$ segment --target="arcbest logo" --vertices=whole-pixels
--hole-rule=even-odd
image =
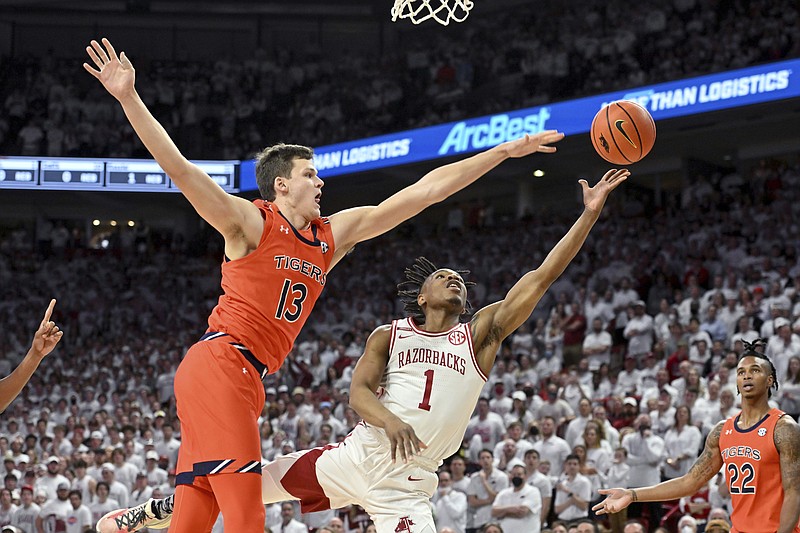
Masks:
[[[520,117],[513,118],[506,114],[495,115],[485,121],[469,125],[465,122],[458,122],[452,128],[438,151],[438,155],[446,155],[450,153],[458,153],[470,150],[478,150],[519,138],[526,134],[535,134],[544,130],[547,121],[551,116],[549,108],[543,106],[535,113]]]
[[[745,76],[724,78],[714,82],[683,86],[672,89],[659,91],[652,89],[638,91],[625,94],[622,99],[636,102],[652,112],[704,104],[785,90],[789,87],[792,70],[788,69],[783,69]]]

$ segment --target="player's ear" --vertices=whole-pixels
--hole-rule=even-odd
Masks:
[[[277,176],[274,181],[274,187],[276,191],[287,192],[288,188],[287,178],[281,176]]]
[[[421,292],[417,297],[417,304],[421,306],[426,303],[424,295]]]

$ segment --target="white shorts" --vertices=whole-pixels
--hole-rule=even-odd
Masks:
[[[392,465],[388,442],[383,434],[360,423],[341,443],[302,451],[279,457],[263,467],[262,488],[264,504],[288,500],[300,500],[302,512],[309,512],[341,508],[351,504],[357,504],[364,508],[375,523],[378,533],[436,533],[430,500],[438,485],[438,477],[430,463],[423,469],[416,460],[405,464],[399,459]]]

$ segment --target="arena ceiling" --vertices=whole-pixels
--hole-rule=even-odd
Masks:
[[[255,14],[301,15],[305,14],[324,15],[336,15],[347,14],[357,16],[371,16],[383,1],[377,0],[337,0],[333,2],[324,2],[320,0],[284,0],[280,1],[248,0],[217,1],[201,0],[0,0],[0,8],[18,8],[30,11],[60,11],[83,12],[123,12],[130,11],[160,13]]]
[[[349,16],[363,18],[387,18],[394,1],[391,0],[251,0],[50,0],[0,0],[0,9],[16,9],[28,11],[67,11],[71,12],[116,13],[130,12],[147,13],[225,14],[232,15],[250,14],[255,15],[279,15],[336,16]],[[527,2],[529,0],[476,0],[476,10],[483,11],[501,9]]]

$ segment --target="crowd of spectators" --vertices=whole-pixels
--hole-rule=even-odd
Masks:
[[[589,513],[583,502],[597,501],[599,487],[640,486],[684,474],[696,457],[711,426],[737,410],[734,368],[744,341],[767,338],[766,352],[776,366],[780,388],[771,401],[796,418],[800,412],[800,225],[800,157],[793,155],[781,160],[764,160],[745,173],[699,177],[658,209],[622,192],[610,199],[605,214],[568,270],[551,288],[530,320],[504,343],[466,433],[462,450],[443,466],[433,503],[440,528],[478,528],[500,516],[485,499],[499,506],[510,477],[523,477],[540,492],[545,506],[536,520],[554,532]],[[10,523],[31,533],[38,517],[54,523],[70,512],[91,515],[90,525],[110,508],[134,504],[173,491],[180,428],[173,397],[173,376],[184,350],[203,333],[205,320],[219,294],[219,243],[213,238],[203,246],[158,243],[144,238],[119,239],[120,248],[94,249],[78,237],[64,239],[58,250],[31,231],[4,232],[0,245],[0,375],[7,375],[25,351],[47,300],[58,298],[54,318],[66,335],[0,420],[0,453],[5,490],[0,495],[0,527]],[[472,269],[470,301],[474,310],[498,299],[524,271],[536,267],[573,221],[576,213],[544,211],[515,220],[501,219],[477,204],[461,217],[443,216],[440,230],[408,224],[387,237],[360,245],[338,268],[283,368],[265,380],[267,401],[260,424],[264,459],[340,440],[360,419],[347,403],[350,378],[370,331],[402,314],[394,289],[405,265],[421,254],[438,264]],[[686,501],[629,510],[652,530],[663,516],[702,525],[731,508],[721,477]],[[295,519],[313,530],[365,531],[370,521],[361,508],[299,516],[291,505],[269,507],[267,525],[276,528]],[[608,527],[623,532],[621,515],[614,515]]]
[[[322,52],[255,50],[252,55],[213,61],[150,61],[131,52],[137,66],[137,87],[144,100],[191,159],[246,159],[268,144],[292,138],[316,146],[558,100],[800,56],[800,20],[797,3],[790,0],[762,0],[722,2],[715,0],[642,0],[633,4],[619,0],[578,0],[566,2],[535,2],[469,19],[453,31],[409,31],[380,55],[349,54],[346,58],[331,57]],[[79,67],[84,58],[6,57],[0,64],[0,154],[15,155],[148,157],[113,99]]]

